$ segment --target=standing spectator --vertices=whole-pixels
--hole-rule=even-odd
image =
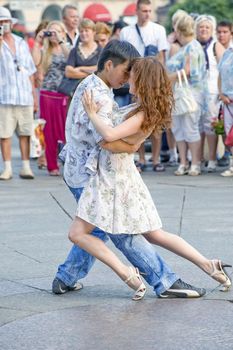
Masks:
[[[176,36],[181,46],[180,50],[167,61],[167,67],[171,73],[171,79],[177,80],[177,71],[184,69],[186,73],[191,89],[199,106],[197,111],[186,116],[173,116],[173,121],[172,130],[176,140],[179,152],[180,160],[180,164],[174,175],[183,175],[188,174],[195,177],[201,173],[200,166],[200,141],[199,122],[203,107],[203,101],[204,99],[206,74],[205,59],[203,50],[199,42],[195,40],[194,25],[194,19],[188,15],[181,18],[176,25]],[[187,160],[187,149],[190,150],[192,158],[191,168],[188,171]]]
[[[114,22],[112,30],[112,33],[111,40],[115,39],[120,40],[120,33],[123,28],[127,26],[127,23],[122,20],[117,20],[119,21]]]
[[[100,47],[104,48],[110,39],[112,31],[111,29],[106,23],[102,22],[97,22],[95,26],[96,31],[95,36],[95,40]]]
[[[34,43],[33,47],[36,46],[38,47],[38,50],[41,50],[41,55],[39,56],[40,60],[41,61],[37,62],[36,57],[34,59],[34,51],[32,47],[32,56],[37,69],[37,70],[34,76],[36,92],[39,99],[39,94],[40,88],[42,84],[43,78],[43,73],[41,65],[42,54],[43,48],[43,43],[41,42],[36,41],[35,39],[39,32],[46,29],[50,21],[44,20],[42,22],[41,21],[35,31],[34,39]],[[45,142],[41,142],[41,149],[42,147],[41,154],[37,160],[37,164],[39,169],[47,169],[47,163],[45,153]],[[39,127],[40,133],[40,140],[44,139],[44,137],[43,128],[41,124]],[[40,110],[38,110],[38,111],[35,116],[35,117],[39,118],[40,114]]]
[[[79,27],[80,37],[80,41],[76,46],[76,47],[72,49],[68,58],[67,64],[65,70],[65,74],[67,78],[76,79],[82,79],[86,77],[95,71],[97,67],[97,63],[100,53],[102,49],[95,41],[95,24],[92,20],[88,19],[83,19],[80,23]]]
[[[224,21],[222,21],[217,24],[217,38],[219,42],[223,45],[225,49],[227,49],[231,47],[233,47],[233,43],[232,34],[233,26],[231,22],[226,20]]]
[[[138,0],[136,5],[137,23],[138,28],[141,34],[141,38],[138,32],[136,25],[130,25],[122,29],[120,33],[120,40],[124,40],[129,42],[135,46],[141,56],[144,56],[145,51],[145,47],[149,45],[153,45],[157,47],[158,51],[158,56],[159,60],[163,63],[165,62],[165,53],[168,47],[165,28],[159,24],[155,23],[150,20],[152,11],[152,6],[150,0]],[[152,151],[153,171],[164,171],[165,169],[163,165],[160,162],[161,135],[154,134],[150,137],[152,137]],[[139,150],[139,160],[138,167],[140,171],[144,170],[146,166],[145,153],[145,148],[143,143]]]
[[[75,46],[78,40],[79,36],[78,27],[79,23],[79,19],[77,7],[76,6],[67,4],[69,5],[65,5],[62,11],[62,16],[63,22],[66,28],[67,42],[73,47]]]
[[[172,24],[173,32],[168,35],[168,41],[170,45],[169,49],[167,53],[166,58],[168,59],[177,53],[181,47],[180,43],[179,42],[176,37],[175,27],[177,22],[183,17],[187,15],[187,12],[184,11],[180,9],[178,9],[173,15],[171,19],[172,20]],[[169,166],[177,166],[178,162],[178,157],[176,143],[175,138],[173,134],[171,129],[167,129],[169,130],[166,130],[166,137],[169,150],[169,160],[167,164]]]
[[[233,48],[228,48],[230,49],[226,50],[221,61],[219,65],[219,86],[220,98],[224,105],[223,109],[224,113],[224,129],[227,136],[233,126]],[[233,151],[233,146],[229,149],[231,150],[230,165],[229,169],[220,174],[225,177],[233,176],[233,157],[232,159]]]
[[[214,39],[216,28],[216,21],[214,17],[209,15],[201,15],[195,20],[196,26],[196,33],[197,39],[200,43],[204,51],[206,64],[207,76],[207,80],[208,90],[206,96],[206,110],[202,114],[200,120],[200,130],[202,142],[201,145],[201,155],[205,154],[204,153],[204,142],[206,137],[208,145],[209,153],[207,171],[212,172],[216,171],[216,158],[218,137],[213,130],[211,123],[212,123],[213,118],[218,118],[220,103],[218,97],[219,97],[218,86],[218,70],[217,66],[225,50],[223,46],[218,42]]]
[[[12,178],[11,153],[11,141],[15,130],[18,135],[22,161],[22,167],[20,171],[19,176],[24,179],[33,179],[34,175],[30,167],[29,159],[30,137],[32,133],[33,124],[33,95],[36,101],[36,97],[34,91],[34,80],[33,75],[36,70],[28,47],[25,41],[11,32],[12,24],[16,23],[17,19],[11,17],[9,10],[4,7],[0,7],[0,26],[3,26],[3,36],[0,36],[0,70],[1,74],[0,83],[0,127],[1,149],[4,165],[4,169],[0,176],[0,180],[8,180]],[[36,102],[35,102],[34,107],[36,110]]]
[[[118,89],[113,89],[114,97],[114,99],[120,107],[122,107],[130,104],[131,102],[131,95],[129,92],[129,85],[127,82],[125,85]],[[111,40],[115,39],[120,40],[120,33],[123,28],[127,26],[127,24],[122,20],[118,20],[120,21],[116,21],[113,26]]]
[[[232,36],[233,26],[231,22],[227,20],[226,20],[219,22],[217,25],[217,38],[218,40],[224,47],[226,49],[233,47],[233,41]],[[228,166],[229,164],[229,157],[231,153],[229,147],[225,146],[224,148],[224,152],[223,156],[219,159],[218,160],[218,166]],[[224,143],[224,135],[222,135],[223,141]]]
[[[41,66],[43,77],[40,93],[40,114],[42,118],[46,120],[44,131],[46,148],[45,151],[47,162],[47,168],[51,176],[59,176],[59,168],[57,158],[58,140],[65,142],[65,125],[68,97],[62,94],[57,92],[58,87],[64,75],[66,62],[69,52],[66,41],[66,36],[65,27],[62,22],[56,21],[50,22],[45,30],[40,31],[36,37],[36,43],[33,50],[34,61],[40,70],[40,64]]]

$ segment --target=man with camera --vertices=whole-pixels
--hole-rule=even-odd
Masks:
[[[137,49],[141,56],[153,56],[157,55],[158,58],[163,64],[165,60],[165,52],[168,48],[165,28],[157,23],[151,22],[152,5],[150,0],[138,0],[136,5],[137,25],[133,24],[125,27],[121,30],[120,35],[120,40],[124,40],[130,42]],[[159,159],[161,143],[161,136],[159,135],[152,134],[152,151],[153,171],[163,171],[165,170],[164,166],[160,163]],[[137,165],[139,171],[143,171],[146,167],[144,143],[139,150],[139,161]]]
[[[25,41],[21,38],[11,33],[12,25],[18,21],[12,17],[10,11],[4,7],[0,7],[0,56],[1,54],[0,65],[1,76],[0,83],[0,128],[1,150],[4,163],[4,169],[0,176],[0,180],[8,180],[12,178],[11,153],[11,142],[14,131],[18,135],[22,161],[22,166],[19,175],[22,179],[33,179],[34,175],[30,167],[29,159],[30,139],[33,127],[33,105],[37,98],[33,98],[34,91],[33,76],[36,70],[28,47]]]

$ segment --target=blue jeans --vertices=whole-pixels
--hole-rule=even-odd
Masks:
[[[148,284],[152,286],[156,294],[159,295],[169,288],[178,278],[176,275],[165,262],[156,252],[153,246],[147,241],[143,235],[136,235],[124,234],[116,235],[108,234],[97,228],[93,230],[92,234],[105,242],[110,238],[114,244],[136,268],[138,266],[139,271],[145,273],[144,277]],[[73,246],[65,262],[59,266],[56,276],[63,281],[66,285],[71,286],[75,284],[79,279],[83,278],[87,275],[94,263],[95,258],[75,244]],[[70,188],[77,202],[81,195],[83,188]]]
[[[120,108],[121,107],[126,106],[130,104],[131,102],[131,96],[133,95],[127,94],[126,95],[120,96],[114,96],[114,100],[116,101]]]

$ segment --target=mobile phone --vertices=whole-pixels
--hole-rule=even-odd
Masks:
[[[4,32],[4,27],[2,26],[0,26],[0,36],[3,36]]]
[[[45,31],[44,33],[44,37],[50,37],[54,34],[50,31]]]

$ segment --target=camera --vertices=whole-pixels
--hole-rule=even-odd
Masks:
[[[4,32],[4,27],[2,26],[0,26],[0,36],[3,36]]]
[[[44,33],[44,37],[50,37],[54,34],[50,31],[45,31]]]

